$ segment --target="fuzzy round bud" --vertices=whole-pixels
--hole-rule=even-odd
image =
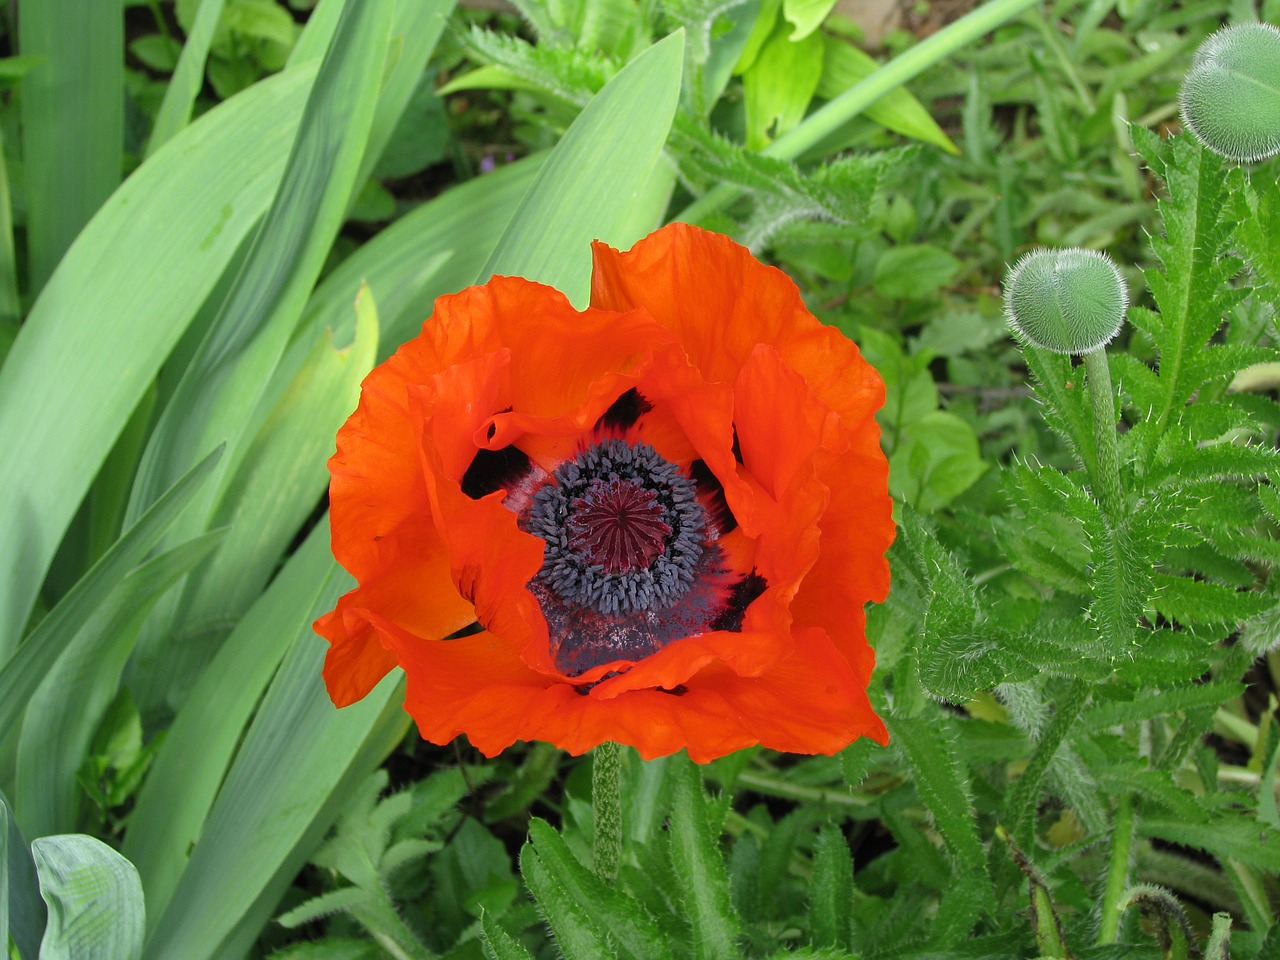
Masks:
[[[1214,33],[1200,45],[1181,87],[1179,100],[1183,122],[1206,148],[1237,162],[1255,162],[1280,153],[1280,29],[1265,23],[1246,23],[1226,27]]]
[[[1005,315],[1012,329],[1031,344],[1062,354],[1081,354],[1100,348],[1116,336],[1122,326],[1128,303],[1127,288],[1114,262],[1103,253],[1077,248],[1055,250],[1045,249],[1033,251],[1020,259],[1007,276],[1004,289]]]

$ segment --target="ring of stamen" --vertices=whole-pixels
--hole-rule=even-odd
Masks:
[[[693,583],[695,567],[704,550],[705,513],[697,500],[695,483],[645,443],[631,444],[615,439],[593,445],[555,470],[550,481],[535,494],[525,528],[545,541],[544,565],[536,576],[564,600],[613,616],[664,608],[679,600]]]

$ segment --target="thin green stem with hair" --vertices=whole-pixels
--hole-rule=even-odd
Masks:
[[[594,817],[593,869],[598,876],[611,881],[617,878],[622,845],[620,770],[621,764],[619,744],[607,740],[592,751],[592,801]]]
[[[1094,493],[1112,530],[1118,529],[1124,515],[1124,499],[1120,479],[1120,466],[1116,429],[1117,419],[1110,371],[1105,347],[1081,354],[1086,374],[1086,382],[1093,410],[1096,463],[1096,474],[1093,478]]]
[[[1037,0],[992,0],[912,47],[811,114],[796,127],[776,140],[762,151],[764,155],[792,161],[844,125],[882,97],[903,85],[930,67],[945,60],[962,47],[1011,20],[1036,4]],[[697,224],[729,204],[743,192],[740,187],[721,183],[689,205],[674,219]]]
[[[1117,804],[1112,833],[1113,841],[1102,903],[1097,945],[1102,946],[1116,943],[1129,876],[1134,828],[1134,814],[1132,797],[1121,796]]]

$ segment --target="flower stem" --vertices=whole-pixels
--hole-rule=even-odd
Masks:
[[[957,50],[1035,5],[1038,0],[992,0],[912,47],[808,116],[802,123],[776,140],[762,151],[764,155],[790,160],[794,159],[833,133],[882,97],[903,85],[933,65],[948,58]],[[692,203],[674,219],[697,224],[735,200],[744,191],[736,185],[720,184]]]
[[[1101,946],[1116,943],[1122,913],[1121,906],[1126,892],[1131,857],[1134,821],[1132,797],[1121,796],[1118,802],[1112,832],[1113,840],[1105,890],[1101,910],[1101,916],[1097,944]]]
[[[621,856],[622,838],[620,772],[620,748],[616,742],[607,741],[594,748],[592,764],[592,801],[594,816],[593,869],[598,876],[611,881],[616,879]]]
[[[1117,529],[1123,518],[1123,495],[1120,480],[1119,457],[1116,429],[1117,418],[1109,366],[1105,348],[1098,349],[1081,354],[1085,369],[1087,386],[1093,410],[1096,462],[1096,474],[1094,478],[1095,495],[1111,528]]]

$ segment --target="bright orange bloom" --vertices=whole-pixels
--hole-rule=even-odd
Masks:
[[[339,432],[330,465],[333,553],[359,582],[315,627],[331,644],[323,676],[336,705],[354,703],[397,663],[407,674],[406,708],[427,740],[443,744],[463,733],[490,757],[518,740],[544,740],[578,754],[608,739],[635,746],[646,759],[685,749],[700,763],[753,744],[796,753],[833,753],[861,735],[885,742],[888,734],[865,696],[875,657],[865,638],[864,603],[884,599],[890,582],[884,553],[893,538],[886,468],[874,414],[884,401],[884,384],[852,343],[808,313],[793,282],[727,238],[674,223],[623,253],[596,243],[591,308],[578,313],[556,289],[506,276],[440,299],[421,333],[365,379],[359,407]]]

